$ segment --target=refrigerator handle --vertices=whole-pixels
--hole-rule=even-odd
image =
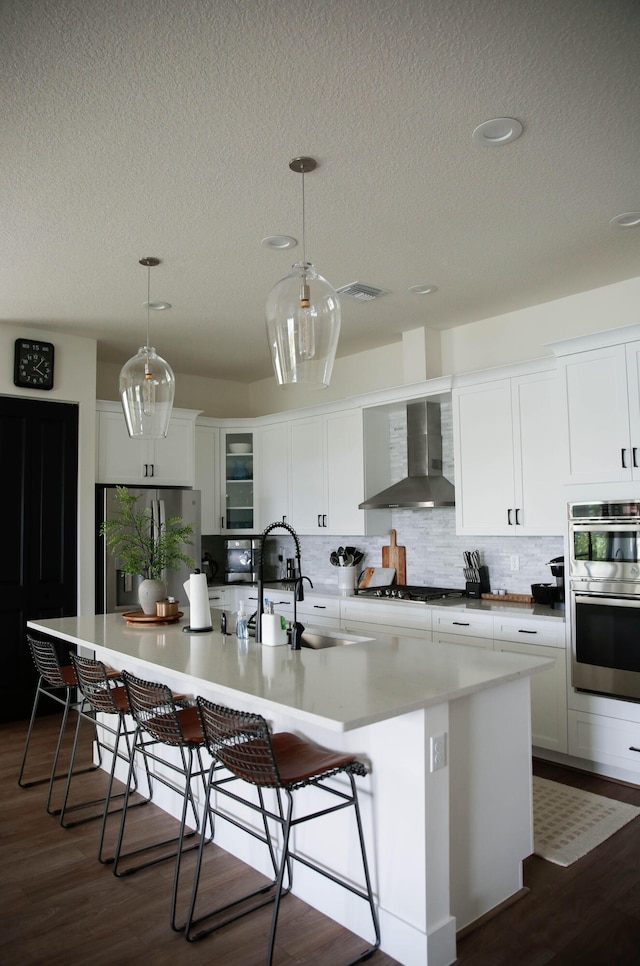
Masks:
[[[155,533],[159,536],[166,522],[166,511],[165,502],[163,499],[160,499],[152,501],[155,530]],[[163,571],[161,579],[166,582],[166,573]]]

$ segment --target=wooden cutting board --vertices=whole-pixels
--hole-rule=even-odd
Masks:
[[[393,582],[395,575],[395,570],[392,568],[367,567],[364,571],[359,586],[360,588],[373,587],[378,587],[387,586]]]
[[[406,547],[396,545],[396,532],[393,528],[390,532],[390,546],[382,546],[382,563],[383,567],[390,567],[395,569],[396,573],[396,582],[401,585],[406,585]]]

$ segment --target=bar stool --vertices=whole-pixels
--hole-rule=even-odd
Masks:
[[[37,638],[27,633],[27,639],[36,669],[39,675],[18,780],[19,787],[25,788],[49,782],[46,806],[47,814],[59,815],[62,810],[50,808],[54,781],[67,776],[67,772],[56,774],[60,752],[70,709],[79,707],[80,702],[73,700],[77,681],[73,666],[61,665],[53,640]],[[23,780],[32,735],[41,694],[62,706],[63,712],[51,769],[49,776],[28,781]],[[100,762],[79,770],[76,774],[86,773],[101,767]],[[107,672],[111,678],[117,678],[118,672],[108,667]]]
[[[118,760],[124,760],[129,766],[132,758],[132,739],[135,734],[135,725],[130,725],[129,706],[125,689],[122,684],[114,686],[114,678],[110,677],[106,666],[100,661],[72,654],[70,658],[83,701],[79,708],[69,771],[60,816],[61,827],[69,828],[100,818],[102,822],[98,848],[98,859],[103,865],[114,861],[115,856],[104,857],[103,852],[105,832],[109,815],[120,813],[121,809],[110,810],[110,804],[115,799],[124,798],[125,793],[112,794],[115,771]],[[94,739],[99,755],[101,748],[112,753],[112,762],[109,774],[106,794],[100,798],[68,805],[69,796],[78,741],[83,720],[90,722],[94,728]],[[95,805],[103,805],[103,811],[71,821],[66,820],[66,813],[81,811]],[[129,803],[129,808],[147,804],[151,801],[151,780],[146,759],[144,759],[148,796],[133,804]],[[134,769],[131,791],[137,791],[137,777]],[[105,739],[104,731],[113,737],[113,745],[108,744]],[[105,718],[117,718],[115,728]],[[98,722],[97,714],[102,716]]]
[[[200,833],[202,844],[210,842],[213,836],[213,822],[207,810],[203,810],[203,819],[201,824],[191,785],[193,778],[201,778],[204,789],[207,770],[202,761],[202,750],[206,744],[196,706],[173,693],[166,685],[146,681],[124,670],[122,676],[130,711],[136,725],[120,828],[113,865],[114,876],[122,877],[175,857],[175,866],[171,899],[170,924],[173,931],[181,931],[185,927],[176,925],[176,910],[182,853],[198,848],[198,843],[188,846],[184,846],[184,840]],[[148,770],[149,759],[181,777],[182,783],[178,784],[165,774],[154,772],[152,778],[181,796],[183,802],[178,836],[124,853],[122,849],[136,752],[143,756]],[[120,867],[123,860],[175,843],[176,850],[126,868]],[[180,754],[180,762],[171,761],[157,746],[177,748]],[[194,831],[185,832],[189,805],[194,819]],[[205,839],[207,823],[211,831],[210,837]]]
[[[350,963],[356,963],[370,957],[380,945],[379,924],[372,891],[355,780],[356,775],[364,776],[367,768],[354,755],[328,750],[310,741],[286,732],[271,734],[266,720],[261,715],[235,711],[198,696],[197,704],[208,749],[214,759],[208,777],[205,803],[209,808],[211,789],[240,801],[277,823],[282,827],[281,859],[275,880],[263,889],[272,888],[273,894],[245,911],[227,916],[221,921],[194,934],[194,927],[216,915],[225,914],[257,894],[251,893],[194,919],[203,850],[199,851],[190,906],[184,934],[189,941],[198,940],[270,901],[274,903],[266,964],[271,966],[281,897],[291,888],[292,859],[314,870],[367,902],[370,909],[376,942]],[[291,829],[303,823],[340,810],[354,806],[366,888],[361,889],[294,851],[290,845]],[[240,799],[226,787],[228,779],[216,777],[216,762],[222,764],[235,777],[258,787],[276,789],[277,812],[265,810],[261,795],[259,804]],[[323,808],[294,818],[294,791],[306,786],[313,786],[324,791],[337,800]],[[326,779],[339,774],[348,776],[351,793],[326,783]],[[287,797],[287,808],[284,816],[281,798],[282,791]],[[283,892],[285,870],[290,881]],[[225,814],[213,807],[214,814]]]

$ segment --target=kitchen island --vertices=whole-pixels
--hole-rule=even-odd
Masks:
[[[119,614],[28,621],[30,629],[72,643],[119,668],[231,706],[262,713],[276,730],[296,731],[324,745],[356,753],[371,764],[371,773],[360,782],[362,811],[381,926],[383,949],[406,966],[446,966],[455,960],[455,931],[517,895],[522,887],[522,861],[532,850],[529,676],[550,666],[550,660],[459,645],[433,644],[406,636],[354,637],[348,646],[293,652],[287,646],[269,647],[213,632],[202,634],[183,633],[189,614],[178,625],[129,626]],[[366,938],[370,938],[365,904],[300,866],[293,887],[298,896]],[[319,823],[295,844],[359,883],[360,871],[350,829],[339,814]],[[221,821],[216,830],[217,843],[263,871],[265,860],[254,841]],[[171,812],[176,804],[157,799]]]

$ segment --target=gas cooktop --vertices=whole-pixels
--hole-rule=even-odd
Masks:
[[[368,596],[389,599],[421,601],[425,602],[440,599],[451,599],[462,598],[466,596],[465,591],[456,589],[407,585],[394,585],[378,587],[360,588],[356,590],[356,595]]]

